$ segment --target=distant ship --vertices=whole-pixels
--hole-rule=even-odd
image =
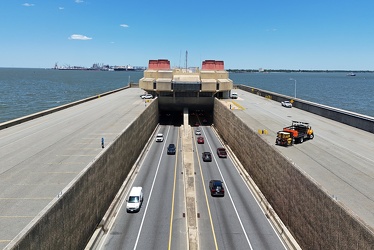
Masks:
[[[348,74],[346,75],[348,76],[356,76],[356,74],[352,72]]]
[[[132,66],[128,65],[126,66],[115,66],[113,67],[114,71],[133,71],[136,69]]]

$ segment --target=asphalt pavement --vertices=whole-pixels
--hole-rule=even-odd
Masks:
[[[283,108],[280,103],[237,89],[239,99],[233,100],[223,100],[226,105],[230,104],[237,107],[232,108],[233,112],[255,131],[263,130],[268,132],[261,135],[267,142],[271,144],[318,184],[332,197],[349,210],[374,231],[374,134],[295,108]],[[275,146],[276,133],[284,127],[290,126],[293,120],[307,122],[311,125],[314,131],[315,139],[289,147]]]

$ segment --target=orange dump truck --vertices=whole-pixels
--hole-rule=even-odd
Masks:
[[[312,139],[314,138],[314,133],[309,123],[296,121],[292,121],[292,125],[287,127],[283,128],[283,131],[279,131],[277,134],[276,144],[279,145],[287,146],[292,145],[295,143],[301,143],[305,140]]]

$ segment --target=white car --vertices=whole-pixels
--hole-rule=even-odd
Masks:
[[[141,98],[144,99],[152,99],[153,98],[152,94],[144,94],[146,95],[142,95]]]
[[[156,142],[163,142],[164,138],[163,139],[163,134],[162,133],[158,133],[156,136]]]
[[[282,102],[281,103],[281,104],[283,107],[292,108],[292,103],[288,101],[284,101]]]
[[[238,98],[238,94],[234,92],[232,92],[231,95],[231,99],[237,99]]]
[[[201,133],[200,129],[197,129],[195,132],[196,135],[201,135]]]

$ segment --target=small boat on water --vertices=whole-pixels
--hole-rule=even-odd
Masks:
[[[348,76],[356,76],[356,74],[352,72],[348,74],[346,75]]]

